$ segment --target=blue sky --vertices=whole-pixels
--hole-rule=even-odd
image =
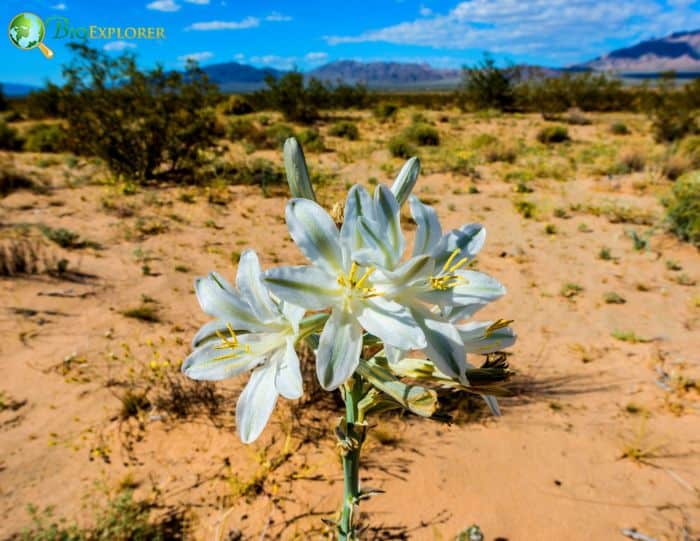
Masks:
[[[179,68],[190,55],[204,64],[233,61],[286,69],[296,66],[305,70],[336,59],[383,60],[426,62],[438,67],[458,67],[478,60],[484,51],[490,51],[498,60],[560,66],[587,60],[612,49],[631,44],[641,39],[664,35],[674,31],[700,28],[700,2],[688,0],[619,0],[603,2],[587,0],[364,0],[287,1],[265,0],[246,2],[238,0],[123,0],[116,2],[93,0],[5,0],[0,8],[0,20],[8,22],[18,12],[31,11],[46,20],[50,17],[67,17],[72,27],[99,26],[152,26],[165,28],[166,40],[92,40],[91,44],[117,55],[122,49],[136,53],[142,66],[151,66],[158,62],[169,68]],[[59,83],[61,67],[69,58],[64,39],[55,39],[56,23],[49,20],[45,44],[56,52],[54,59],[46,60],[38,50],[23,51],[16,48],[6,38],[1,46],[0,81],[39,85],[48,79]]]

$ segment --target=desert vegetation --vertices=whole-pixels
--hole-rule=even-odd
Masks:
[[[289,191],[282,147],[290,136],[301,142],[316,200],[335,217],[349,187],[391,185],[408,158],[418,156],[422,173],[412,193],[439,213],[445,232],[471,221],[488,229],[487,244],[467,268],[497,275],[509,294],[479,312],[479,319],[511,319],[519,341],[500,360],[473,352],[468,357],[478,367],[505,360],[515,374],[496,389],[504,416],[495,419],[479,396],[449,387],[440,399],[440,419],[425,422],[404,408],[375,415],[363,448],[362,488],[376,490],[355,518],[368,539],[460,539],[480,529],[487,539],[613,538],[630,527],[655,539],[693,539],[700,530],[698,507],[698,331],[700,327],[700,140],[697,130],[700,84],[627,85],[603,75],[571,74],[558,79],[499,68],[487,59],[465,71],[463,85],[456,93],[377,93],[364,87],[308,81],[294,72],[248,95],[223,96],[193,64],[182,74],[140,70],[131,56],[111,57],[78,45],[64,86],[51,85],[23,99],[0,98],[0,278],[2,357],[9,369],[0,386],[0,428],[3,442],[0,538],[29,541],[127,539],[302,539],[333,535],[341,495],[340,456],[333,432],[343,408],[341,394],[322,391],[314,373],[312,343],[299,350],[305,392],[300,399],[279,401],[266,432],[249,447],[237,440],[234,409],[247,375],[218,383],[192,381],[179,372],[194,333],[204,321],[192,289],[193,279],[216,268],[232,282],[244,250],[254,246],[263,267],[304,264],[282,218]],[[418,226],[406,208],[400,218],[410,248]]]

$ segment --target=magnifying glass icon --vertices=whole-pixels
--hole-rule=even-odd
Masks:
[[[28,12],[23,12],[15,16],[10,22],[8,29],[8,36],[12,44],[18,48],[24,50],[30,50],[35,48],[39,48],[46,58],[50,59],[54,56],[54,52],[42,42],[46,33],[46,28],[42,19],[34,13]]]

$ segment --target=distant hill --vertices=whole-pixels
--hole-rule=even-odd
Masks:
[[[212,81],[218,84],[223,91],[248,91],[263,87],[265,77],[271,75],[278,78],[286,72],[271,68],[258,68],[248,65],[235,62],[208,65],[202,67],[203,71],[209,76]]]
[[[625,74],[643,74],[658,73],[672,70],[680,73],[684,72],[688,73],[700,72],[700,30],[677,32],[665,37],[643,41],[629,47],[618,49],[575,67],[592,69],[598,71],[613,71]]]
[[[21,97],[27,95],[32,91],[40,89],[34,86],[22,84],[12,83],[0,83],[0,86],[2,86],[3,93],[7,96],[12,97]]]
[[[308,72],[308,76],[330,82],[340,81],[351,84],[358,83],[363,83],[372,88],[429,87],[454,86],[460,81],[461,69],[445,69],[435,68],[425,63],[373,62],[361,62],[350,60],[341,60],[326,64]]]

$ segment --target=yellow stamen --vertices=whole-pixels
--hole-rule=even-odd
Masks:
[[[221,332],[217,330],[216,333],[217,337],[223,342],[221,345],[215,347],[215,349],[227,349],[225,348],[235,349],[238,345],[238,340],[236,336],[235,331],[231,325],[228,321],[226,325],[229,332],[232,341],[229,341]]]
[[[485,330],[484,334],[484,338],[488,338],[492,333],[499,329],[501,329],[509,326],[514,320],[499,319],[493,323]]]
[[[375,267],[369,267],[355,285],[356,288],[361,289],[362,289],[362,285],[371,274],[375,271]]]
[[[443,266],[443,270],[444,272],[448,272],[451,264],[453,260],[457,257],[460,252],[460,248],[455,248],[448,259]]]
[[[442,290],[446,290],[451,289],[459,285],[468,283],[466,279],[460,276],[449,274],[448,275],[438,276],[434,276],[430,277],[430,284],[433,289]]]
[[[448,272],[452,273],[459,269],[463,266],[468,262],[468,258],[464,257],[456,263],[451,267],[449,268]]]

